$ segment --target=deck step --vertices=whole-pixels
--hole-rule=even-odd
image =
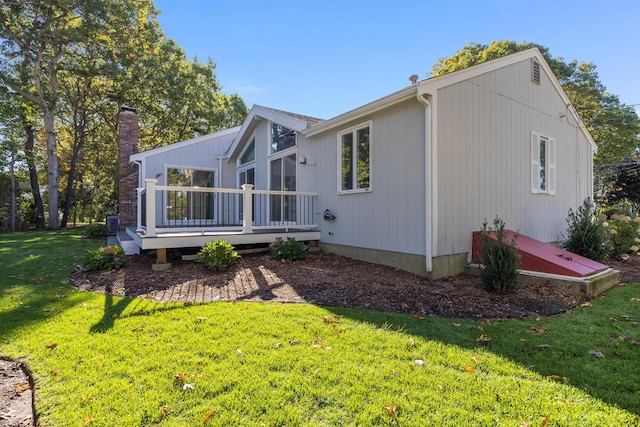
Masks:
[[[120,246],[124,251],[126,255],[136,255],[140,253],[140,248],[135,242],[131,236],[124,231],[118,231],[115,235],[107,236],[107,245],[111,246],[116,245]]]

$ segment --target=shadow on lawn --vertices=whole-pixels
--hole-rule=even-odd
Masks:
[[[113,328],[117,318],[120,317],[128,305],[132,302],[132,298],[125,297],[121,298],[118,302],[114,304],[114,298],[111,292],[112,290],[110,286],[106,289],[105,298],[105,304],[103,312],[103,317],[95,324],[90,327],[90,333],[104,333]]]

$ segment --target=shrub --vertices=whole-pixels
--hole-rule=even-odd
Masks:
[[[204,245],[197,255],[198,261],[202,262],[210,269],[216,271],[224,270],[235,263],[241,257],[235,250],[233,246],[225,241],[217,240],[218,241],[209,242]]]
[[[123,249],[119,246],[111,246],[101,247],[89,252],[85,258],[83,266],[89,271],[100,270],[104,270],[108,271],[121,268],[125,263],[125,255]]]
[[[518,277],[519,257],[516,245],[516,237],[509,239],[505,227],[505,223],[497,217],[493,221],[494,227],[493,231],[485,221],[481,230],[482,246],[482,260],[483,268],[481,272],[481,281],[486,289],[492,292],[512,292],[516,290],[518,286]],[[491,237],[492,233],[496,237],[495,242]]]
[[[85,229],[85,235],[95,238],[104,237],[108,236],[108,229],[106,224],[98,223],[92,223],[87,225]]]
[[[304,243],[298,241],[294,238],[289,237],[286,241],[279,237],[275,241],[271,243],[270,258],[292,261],[306,259],[306,248]]]
[[[567,250],[598,262],[604,262],[611,251],[610,239],[600,218],[596,217],[594,209],[590,199],[585,199],[580,207],[575,211],[570,208],[567,219],[568,228],[566,237],[562,243],[562,247]]]
[[[637,253],[640,241],[639,233],[640,229],[640,216],[633,219],[627,215],[614,213],[602,224],[608,233],[610,241],[611,255],[613,256],[625,258],[625,255]]]

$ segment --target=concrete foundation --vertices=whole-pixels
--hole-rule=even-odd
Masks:
[[[370,249],[341,245],[337,245],[319,242],[319,247],[324,251],[359,260],[388,266],[427,277],[432,280],[456,275],[464,273],[466,265],[468,261],[468,255],[465,253],[432,258],[432,272],[426,271],[426,257],[422,255],[410,254],[381,250]]]
[[[570,294],[585,298],[592,298],[603,293],[617,285],[621,282],[621,273],[616,270],[609,269],[607,270],[587,277],[579,278],[568,276],[554,275],[537,272],[527,271],[520,271],[518,279],[521,284],[530,284],[547,286],[559,292]],[[469,264],[466,268],[466,272],[471,275],[480,276],[482,266],[474,264]]]

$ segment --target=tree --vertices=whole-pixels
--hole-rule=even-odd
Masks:
[[[73,12],[82,5],[82,1],[64,0],[16,0],[0,6],[0,18],[4,25],[0,26],[0,36],[2,40],[0,55],[0,77],[3,83],[26,99],[35,104],[41,109],[46,135],[48,178],[48,193],[49,229],[59,229],[58,202],[58,162],[55,127],[55,113],[59,97],[58,76],[61,58],[68,45],[84,38],[84,22]],[[18,77],[17,68],[25,63],[29,64],[32,82],[31,87],[25,87]]]
[[[62,227],[68,224],[75,198],[91,204],[90,217],[94,206],[98,212],[113,211],[117,197],[117,146],[118,112],[121,105],[137,106],[140,116],[140,148],[153,148],[240,124],[248,112],[240,96],[222,94],[215,73],[215,64],[210,60],[203,62],[187,59],[183,50],[173,41],[166,38],[157,21],[158,13],[151,0],[17,0],[0,4],[0,19],[7,24],[0,27],[0,81],[31,110],[26,110],[21,131],[26,134],[25,150],[32,180],[32,190],[35,195],[38,183],[33,153],[40,151],[46,154],[47,189],[48,195],[49,228],[59,228],[58,210],[62,210]],[[31,115],[31,111],[40,111],[41,122]],[[46,140],[46,151],[41,146],[42,140]],[[44,132],[40,133],[40,122],[44,127]]]
[[[566,63],[562,57],[552,57],[548,48],[534,43],[507,41],[493,42],[488,45],[471,43],[449,58],[441,58],[432,66],[432,75],[437,76],[531,48],[537,47],[547,62],[599,148],[594,161],[596,178],[594,183],[596,192],[602,192],[616,177],[615,168],[618,163],[634,159],[640,146],[640,120],[632,107],[621,104],[617,96],[606,92],[606,88],[599,80],[595,64],[573,61]]]

